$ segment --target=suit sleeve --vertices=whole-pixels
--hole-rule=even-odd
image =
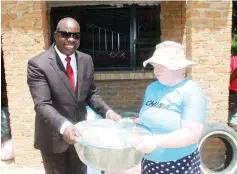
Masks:
[[[94,76],[92,75],[93,77],[92,76],[92,81],[87,98],[87,102],[90,107],[98,114],[102,116],[104,119],[106,116],[106,112],[111,109],[102,98],[98,93],[98,91],[94,82]],[[92,59],[89,60],[91,60],[90,64],[91,63],[92,74],[94,73],[94,68],[93,64]]]
[[[52,106],[51,93],[44,71],[40,68],[37,65],[33,60],[28,61],[27,76],[27,81],[35,106],[36,115],[40,117],[45,123],[49,125],[52,130],[57,131],[59,132],[62,124],[67,120],[66,118],[59,114],[56,109]]]

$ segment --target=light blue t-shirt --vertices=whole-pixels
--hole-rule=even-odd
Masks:
[[[151,130],[153,134],[163,134],[170,133],[177,130],[181,128],[181,121],[186,120],[199,123],[204,123],[206,118],[207,104],[207,100],[202,90],[198,85],[198,84],[188,78],[187,78],[175,86],[167,86],[162,84],[157,81],[152,83],[147,87],[144,98],[143,105],[140,111],[139,116],[142,124]],[[197,144],[193,144],[182,148],[158,148],[150,154],[145,154],[144,158],[153,161],[157,162],[161,162],[174,161],[189,155],[194,152],[197,148]]]

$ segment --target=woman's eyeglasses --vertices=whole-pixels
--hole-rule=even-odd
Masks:
[[[73,32],[63,31],[55,31],[55,33],[59,33],[61,36],[62,37],[67,39],[72,37],[72,38],[76,39],[80,39],[80,32],[72,33]]]

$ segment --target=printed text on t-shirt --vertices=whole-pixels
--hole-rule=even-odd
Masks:
[[[154,101],[152,100],[148,100],[150,101],[147,101],[145,105],[148,106],[162,109],[169,109],[170,107],[170,105],[168,104],[163,103]]]

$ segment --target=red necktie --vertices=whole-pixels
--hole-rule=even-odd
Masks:
[[[67,75],[71,84],[74,91],[75,91],[75,86],[74,75],[73,70],[70,64],[71,58],[70,57],[66,57],[67,64],[66,69]]]

